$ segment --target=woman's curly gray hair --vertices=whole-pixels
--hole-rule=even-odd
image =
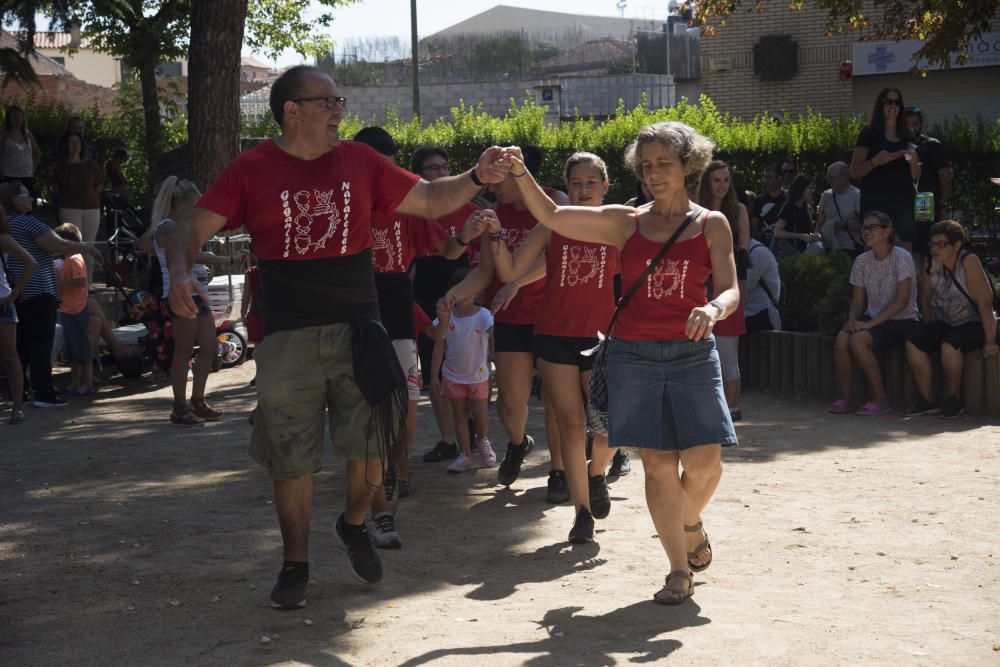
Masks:
[[[624,155],[625,162],[638,177],[642,177],[639,151],[645,145],[656,142],[674,150],[680,158],[685,170],[685,175],[700,174],[713,158],[714,142],[686,124],[674,121],[656,123],[642,128],[634,141],[627,148]]]

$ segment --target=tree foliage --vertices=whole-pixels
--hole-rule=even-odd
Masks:
[[[978,37],[990,29],[991,18],[997,16],[1000,5],[996,0],[852,0],[813,0],[814,7],[827,11],[826,33],[830,35],[841,34],[862,28],[871,29],[865,35],[865,40],[927,40],[914,55],[914,66],[924,58],[929,65],[947,68],[951,65],[953,55],[961,63],[967,62],[969,41]],[[714,19],[719,19],[724,27],[727,18],[741,10],[745,12],[763,12],[768,6],[767,0],[699,0],[689,3],[693,10],[693,24],[702,28],[704,33],[714,36],[718,30],[709,23]],[[785,5],[788,10],[801,10],[809,4],[806,0],[782,0],[774,5]]]
[[[308,0],[251,0],[246,20],[245,43],[255,52],[274,58],[287,48],[294,49],[303,56],[319,56],[329,53],[333,45],[332,41],[324,34],[333,22],[333,9],[356,3],[360,0],[319,0],[315,3]],[[311,18],[307,17],[310,6],[316,4],[324,7],[319,14]]]

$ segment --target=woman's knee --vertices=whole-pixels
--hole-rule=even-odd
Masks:
[[[873,349],[873,340],[870,334],[865,331],[859,331],[850,335],[849,343],[851,352],[855,354]]]

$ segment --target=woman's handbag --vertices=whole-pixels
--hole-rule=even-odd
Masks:
[[[696,217],[696,213],[690,213],[666,242],[635,283],[619,301],[607,329],[607,335],[598,332],[599,343],[596,347],[583,353],[594,357],[589,386],[589,393],[586,409],[587,426],[591,431],[604,436],[608,436],[608,405],[607,360],[612,329],[621,310],[645,281],[668,250]],[[639,233],[638,228],[635,233]]]

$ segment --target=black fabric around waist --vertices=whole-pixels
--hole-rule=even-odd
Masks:
[[[413,316],[413,307],[414,303],[413,288],[408,275],[404,273],[375,273],[375,283],[377,292],[380,318],[391,340],[406,339],[416,339],[416,334]]]
[[[343,257],[296,261],[282,260],[258,260],[261,274],[264,335],[283,330],[337,323],[355,322],[361,320],[378,320],[379,314],[370,248],[360,253]]]

